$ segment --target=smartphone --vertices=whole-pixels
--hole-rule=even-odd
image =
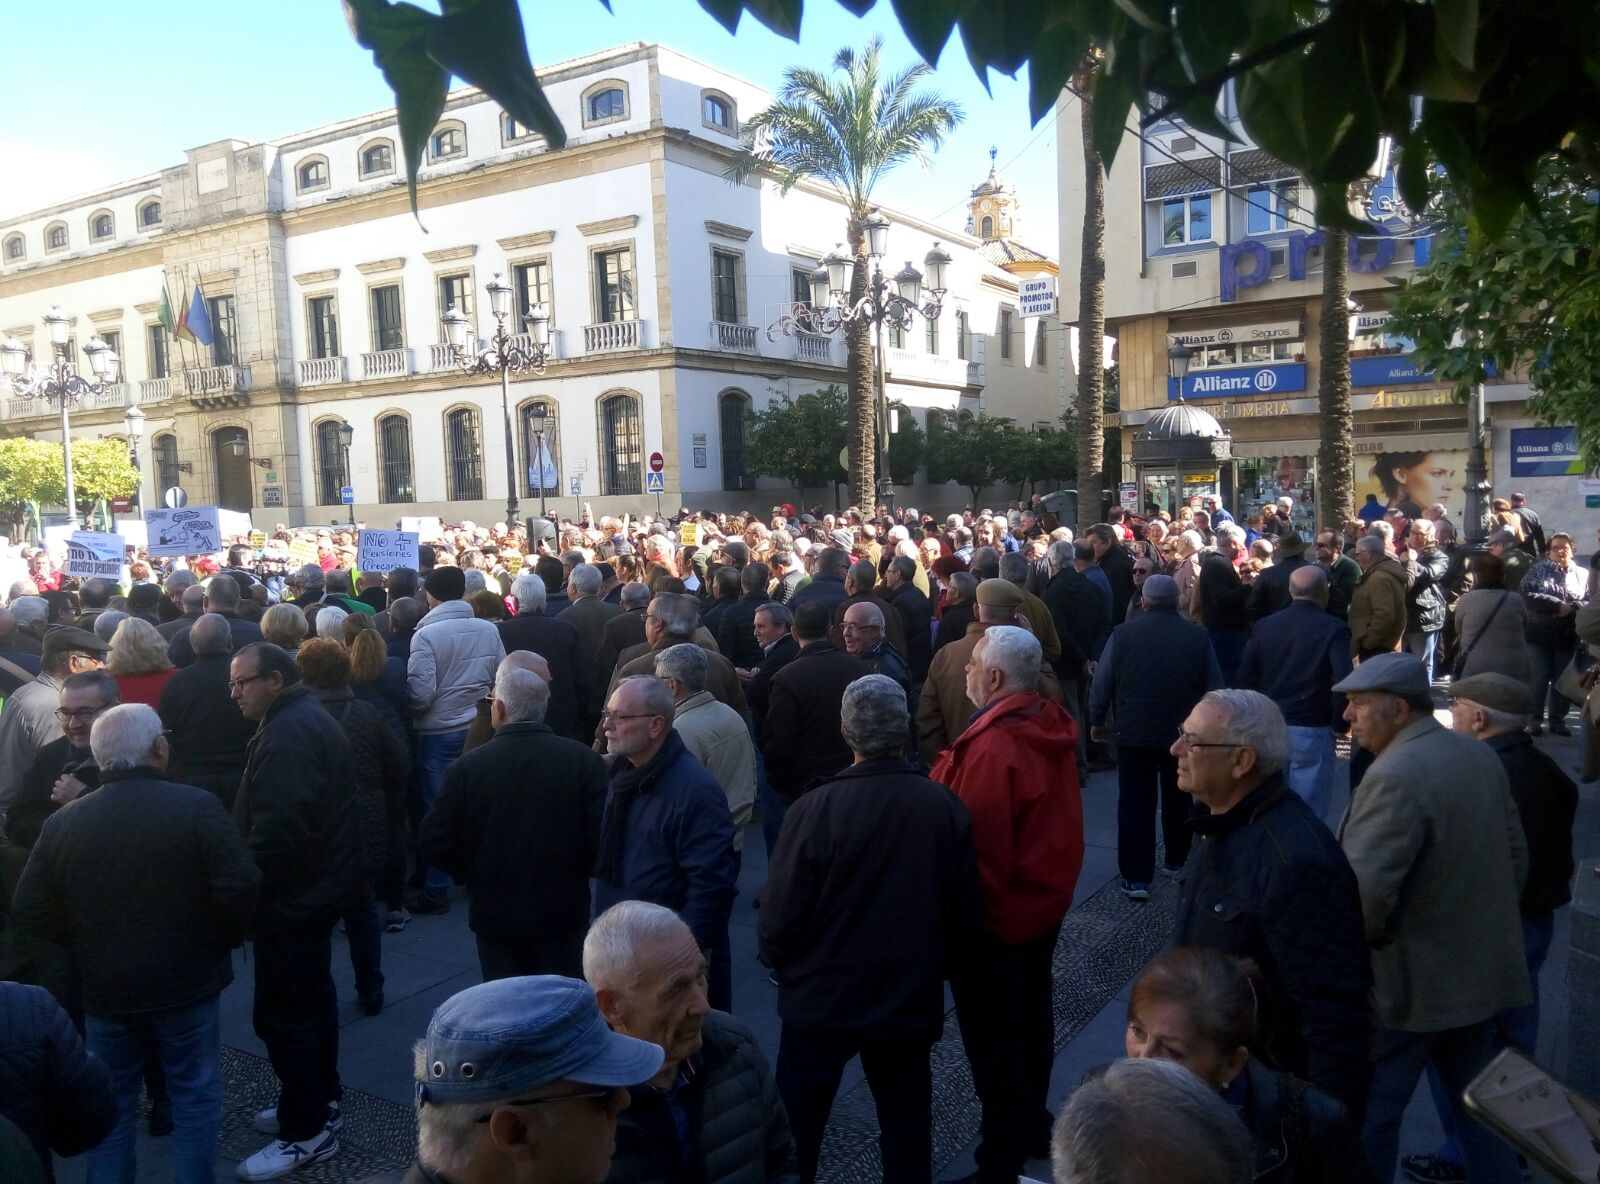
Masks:
[[[1537,1163],[1558,1180],[1576,1184],[1593,1184],[1600,1179],[1600,1111],[1587,1099],[1570,1090],[1515,1049],[1506,1049],[1496,1056],[1465,1090],[1464,1100],[1470,1112],[1529,1159]]]

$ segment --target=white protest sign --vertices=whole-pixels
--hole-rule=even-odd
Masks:
[[[436,516],[419,516],[415,517],[401,517],[399,521],[399,527],[401,531],[414,533],[421,539],[433,540],[441,537],[443,528],[442,520]]]
[[[126,543],[120,535],[97,532],[75,531],[67,537],[67,560],[63,570],[67,576],[79,578],[104,578],[115,581],[120,578]]]
[[[217,507],[174,509],[146,507],[146,525],[149,537],[148,552],[151,556],[175,556],[212,554],[222,549],[222,535]]]
[[[145,547],[149,538],[145,520],[134,518],[127,518],[116,522],[115,533],[122,538],[125,544],[140,547]]]
[[[365,529],[360,532],[356,567],[363,573],[383,573],[402,567],[418,569],[419,535],[415,532]]]
[[[247,513],[225,509],[215,511],[222,539],[242,540],[247,538],[253,529],[252,517]]]
[[[1054,277],[1045,276],[1026,279],[1019,284],[1019,300],[1020,312],[1023,317],[1049,316],[1054,314],[1056,310]]]

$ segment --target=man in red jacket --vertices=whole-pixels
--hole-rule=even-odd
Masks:
[[[982,930],[951,979],[962,1036],[982,1110],[981,1141],[976,1153],[979,1184],[1013,1184],[1028,1159],[1047,1156],[1052,1119],[1045,1105],[1053,1057],[1052,960],[1061,925],[1070,904],[1084,854],[1083,816],[1076,767],[1077,727],[1060,705],[1036,693],[1043,651],[1035,636],[1018,626],[992,626],[984,632],[967,665],[967,695],[977,710],[966,730],[939,757],[930,775],[952,789],[968,807],[982,890]]]

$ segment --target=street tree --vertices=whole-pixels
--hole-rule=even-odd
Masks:
[[[8,535],[14,539],[25,533],[26,524],[33,515],[32,506],[59,503],[65,496],[63,467],[59,445],[23,437],[0,438],[0,517],[6,522]]]
[[[1085,58],[1075,78],[1081,123],[1082,165],[1085,177],[1079,284],[1076,414],[1076,471],[1079,479],[1078,528],[1080,532],[1097,522],[1104,493],[1104,396],[1103,343],[1105,332],[1105,170],[1094,136],[1094,102],[1086,96],[1091,77],[1102,64],[1100,55],[1092,51]]]
[[[1320,521],[1327,527],[1342,528],[1355,514],[1354,488],[1353,411],[1352,405],[1349,338],[1347,236],[1342,230],[1325,229],[1322,247],[1323,281],[1320,322],[1321,355],[1318,384],[1319,415],[1318,492]]]
[[[798,503],[805,503],[804,489],[834,486],[846,476],[838,458],[845,446],[847,401],[843,389],[832,385],[795,400],[786,395],[772,402],[767,409],[751,413],[747,461],[753,472],[787,481],[798,489]]]
[[[891,404],[891,411],[898,411],[898,427],[890,435],[888,451],[888,463],[892,482],[897,485],[911,485],[915,483],[917,471],[924,464],[926,445],[925,433],[907,407],[897,401]]]
[[[928,464],[943,480],[953,480],[971,491],[973,504],[977,505],[984,489],[1014,481],[1020,453],[1027,446],[1018,444],[1017,437],[1025,435],[1006,417],[982,415],[944,420],[940,430],[930,435]]]
[[[132,495],[138,490],[140,474],[131,462],[127,445],[123,440],[113,439],[74,439],[71,447],[74,478],[75,495],[81,507],[89,507],[99,501]],[[60,451],[56,449],[57,465],[59,469]]]

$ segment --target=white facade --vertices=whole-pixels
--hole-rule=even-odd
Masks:
[[[120,435],[125,405],[146,411],[143,499],[152,504],[174,483],[194,502],[255,509],[258,522],[343,519],[344,466],[328,427],[343,418],[355,428],[348,472],[356,518],[377,522],[431,512],[481,520],[502,515],[508,487],[499,376],[465,376],[441,346],[440,313],[460,302],[482,340],[495,332],[484,287],[497,272],[518,283],[518,302],[548,304],[553,358],[543,376],[513,376],[509,401],[521,513],[538,512],[537,446],[522,426],[522,409],[537,398],[553,409],[547,499],[572,511],[574,483],[596,512],[647,511],[645,460],[659,450],[666,460],[663,505],[748,506],[795,495],[742,469],[742,410],[845,381],[843,341],[778,332],[816,263],[844,235],[844,206],[818,187],[802,185],[783,196],[772,182],[726,180],[740,119],[769,101],[759,88],[663,47],[634,43],[540,71],[570,137],[566,149],[552,153],[473,89],[451,96],[419,177],[420,221],[409,209],[392,109],[260,145],[228,140],[190,150],[184,163],[103,194],[0,223],[0,332],[43,349],[41,313],[56,304],[73,320],[75,342],[115,332],[125,382],[74,411],[74,435]],[[1016,279],[981,258],[975,238],[889,210],[891,271],[942,241],[955,262],[933,352],[920,321],[887,356],[889,396],[924,421],[929,411],[1008,414],[1026,426],[1059,414],[1061,349],[1038,364],[1030,326],[1015,315]],[[187,307],[198,284],[213,319],[232,326],[227,345],[210,350],[168,340],[165,372],[155,347],[163,283],[175,306]],[[0,399],[0,429],[51,438],[51,409],[22,399]],[[953,485],[900,491],[920,505],[960,504],[964,493]],[[49,248],[48,228],[66,226],[66,246]],[[999,345],[1006,309],[1014,341]]]

